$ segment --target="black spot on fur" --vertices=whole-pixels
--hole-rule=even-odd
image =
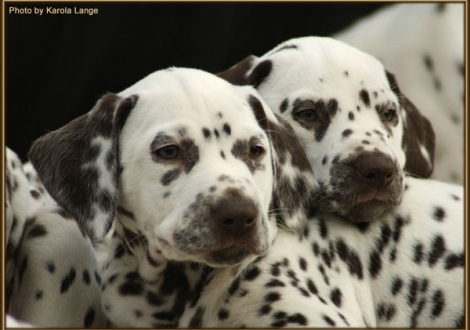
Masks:
[[[328,229],[326,225],[325,220],[322,218],[320,218],[319,221],[319,226],[320,234],[323,239],[326,239],[328,235]]]
[[[272,309],[270,305],[263,305],[263,306],[259,308],[258,312],[259,313],[257,314],[261,316],[266,315],[271,312]]]
[[[422,261],[424,257],[424,248],[422,244],[420,242],[419,244],[415,245],[414,250],[414,256],[413,261],[418,264],[420,264]]]
[[[224,320],[228,318],[229,316],[229,311],[227,309],[223,308],[221,308],[218,313],[218,319],[220,320]]]
[[[195,313],[191,319],[189,323],[189,327],[194,328],[198,328],[202,327],[203,322],[204,308],[199,306]]]
[[[43,295],[43,291],[41,290],[37,290],[35,295],[35,299],[38,300],[42,299]]]
[[[370,106],[370,100],[369,93],[364,89],[362,89],[359,93],[360,100],[364,103],[365,106],[369,108]]]
[[[120,294],[124,296],[127,295],[134,295],[132,296],[140,295],[143,293],[144,289],[143,287],[141,278],[139,273],[137,272],[131,272],[127,274],[126,275],[126,281],[119,286],[118,290]]]
[[[425,298],[423,298],[418,302],[417,307],[417,308],[413,310],[413,313],[411,317],[411,322],[410,327],[414,328],[418,326],[418,322],[417,321],[419,316],[423,310],[426,303],[426,302]]]
[[[91,284],[90,283],[90,275],[88,271],[89,270],[84,270],[82,274],[82,278],[84,283],[87,285]]]
[[[409,285],[409,292],[407,296],[408,300],[408,305],[412,306],[416,301],[417,299],[417,295],[419,287],[419,283],[417,279],[416,278],[412,278]]]
[[[231,286],[229,287],[228,292],[231,296],[232,295],[239,289],[240,282],[240,280],[238,277],[236,280],[232,282]]]
[[[442,14],[445,11],[446,7],[446,3],[444,2],[440,2],[436,4],[436,10],[438,14]]]
[[[434,219],[440,222],[442,222],[446,216],[446,214],[445,210],[441,207],[438,207],[438,206],[434,208],[434,212],[433,215]]]
[[[351,129],[347,129],[343,131],[342,134],[343,138],[347,138],[348,137],[352,134],[352,130]]]
[[[435,236],[435,237],[432,243],[431,250],[429,254],[429,258],[428,260],[429,264],[431,267],[435,265],[441,257],[442,257],[446,250],[445,241],[443,237],[441,236]]]
[[[211,137],[211,131],[207,128],[204,127],[202,130],[203,135],[205,139],[210,139]]]
[[[101,277],[98,273],[97,271],[94,272],[96,282],[98,283],[96,284],[101,284]]]
[[[359,279],[363,279],[363,269],[361,261],[357,253],[347,247],[343,240],[340,239],[336,241],[336,248],[338,255],[342,261],[346,262],[348,266],[349,271],[351,275],[356,275]]]
[[[394,305],[392,304],[380,303],[377,309],[377,312],[378,318],[384,320],[389,321],[394,317],[396,313],[396,309]]]
[[[346,70],[345,69],[344,74],[347,78],[349,76],[349,72]]]
[[[229,124],[227,123],[226,122],[223,126],[222,131],[228,136],[232,135],[231,134],[231,128]]]
[[[268,303],[272,303],[281,299],[281,295],[277,292],[270,292],[264,297],[264,301]]]
[[[444,310],[445,304],[445,300],[443,292],[441,290],[437,290],[434,294],[432,298],[432,303],[433,305],[431,313],[432,317],[435,318],[439,316],[442,312]]]
[[[179,168],[175,168],[164,173],[160,180],[162,184],[162,185],[167,186],[172,182],[178,178],[181,173],[181,171]]]
[[[382,267],[382,262],[381,255],[379,251],[373,251],[370,256],[369,271],[369,272],[373,279],[374,278],[379,274]]]
[[[66,292],[67,292],[70,287],[74,282],[76,277],[76,270],[72,267],[62,280],[60,290],[62,294]]]
[[[50,261],[46,263],[46,268],[50,273],[54,273],[55,271],[55,264],[51,261]]]
[[[266,283],[265,287],[269,288],[278,287],[285,287],[285,283],[277,279],[273,279]]]
[[[43,225],[39,224],[35,224],[28,230],[27,237],[28,238],[38,238],[47,235],[47,233],[46,229]]]
[[[331,318],[326,315],[323,315],[323,318],[325,322],[329,325],[334,327],[335,325],[336,327],[336,324]]]
[[[91,327],[91,326],[93,323],[95,316],[95,312],[94,308],[90,307],[87,312],[84,319],[84,327],[87,328]]]
[[[250,281],[252,281],[257,278],[260,274],[261,273],[260,269],[256,267],[252,267],[244,273],[244,279]]]
[[[427,70],[432,72],[434,68],[434,64],[432,59],[431,58],[429,54],[425,54],[423,57],[423,61],[425,66]]]
[[[447,270],[451,270],[458,267],[464,267],[464,256],[461,252],[460,254],[451,254],[446,257],[445,264],[445,269]]]
[[[402,280],[398,278],[394,278],[392,285],[392,293],[394,296],[398,294],[401,290],[403,286],[403,282]]]
[[[125,247],[121,242],[116,248],[114,255],[114,256],[115,259],[119,259],[124,255],[125,251]]]
[[[351,110],[348,115],[349,118],[352,122],[355,118],[354,114]]]
[[[283,100],[280,106],[280,113],[284,113],[288,108],[288,100],[287,98]]]
[[[460,315],[460,317],[454,321],[454,327],[457,328],[465,328],[465,315]]]
[[[330,296],[331,301],[339,308],[341,307],[342,301],[342,294],[340,290],[341,289],[336,288],[331,291]]]
[[[307,260],[306,262],[305,258],[301,257],[299,259],[299,265],[301,269],[301,270],[306,271],[307,269]]]

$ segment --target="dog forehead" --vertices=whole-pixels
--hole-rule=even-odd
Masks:
[[[143,121],[155,123],[166,123],[178,120],[182,120],[205,123],[209,125],[220,120],[235,122],[243,118],[245,123],[258,126],[249,103],[249,97],[255,92],[243,87],[235,86],[211,74],[197,69],[175,68],[155,72],[120,93],[121,98],[133,95],[138,95],[139,99],[130,116],[142,118]]]
[[[258,87],[263,98],[275,84],[281,90],[290,92],[304,88],[314,95],[331,97],[346,94],[345,92],[355,93],[361,88],[370,88],[390,90],[384,67],[377,59],[359,50],[340,41],[324,37],[306,37],[286,41],[258,59],[256,65],[264,61],[272,61],[272,71],[265,81]],[[355,86],[357,90],[353,90],[350,86]],[[342,87],[348,88],[343,91]],[[262,85],[269,85],[269,88]]]

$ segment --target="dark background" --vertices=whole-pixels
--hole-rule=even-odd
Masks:
[[[311,35],[328,36],[348,26],[359,18],[369,14],[387,4],[383,3],[327,3],[313,2],[255,3],[251,2],[237,3],[173,3],[169,2],[117,3],[70,2],[58,3],[9,3],[5,5],[5,33],[6,145],[15,151],[24,161],[32,142],[40,136],[65,124],[76,117],[89,111],[100,96],[107,91],[118,92],[154,71],[172,66],[193,67],[215,73],[224,70],[250,54],[261,55],[280,43],[290,38]],[[34,15],[8,14],[11,6],[21,8],[61,7],[98,8],[99,13],[93,16],[83,15]]]

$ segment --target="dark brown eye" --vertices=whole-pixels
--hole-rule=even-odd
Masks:
[[[313,109],[305,109],[307,110],[302,110],[295,113],[296,116],[303,120],[308,121],[314,121],[318,119],[318,116],[315,110]]]
[[[382,119],[387,122],[391,122],[391,121],[395,120],[396,116],[397,116],[396,109],[390,108],[385,110],[382,115]]]
[[[265,154],[265,150],[262,146],[256,145],[252,145],[254,146],[251,146],[249,151],[251,159],[252,158],[257,158]]]
[[[180,152],[179,148],[175,145],[169,145],[164,147],[163,147],[156,150],[156,154],[160,157],[164,159],[168,159],[169,160],[177,158],[179,156]]]

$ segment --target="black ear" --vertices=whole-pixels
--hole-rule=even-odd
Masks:
[[[79,224],[92,239],[102,237],[108,232],[114,218],[117,206],[119,169],[119,147],[118,142],[119,134],[130,112],[139,98],[134,95],[124,99],[115,94],[109,93],[101,98],[90,112],[77,118],[61,128],[46,135],[35,141],[29,153],[31,161],[48,192]]]
[[[434,166],[435,144],[435,134],[432,126],[429,120],[424,116],[420,112],[417,108],[400,90],[393,74],[387,71],[386,75],[393,92],[398,96],[401,106],[406,111],[406,117],[404,123],[403,147],[406,155],[406,161],[404,170],[409,174],[423,178],[427,178],[431,176]]]
[[[253,68],[253,66],[255,61],[257,57],[250,55],[227,70],[217,73],[217,76],[235,85],[250,85],[255,87],[258,87],[269,74],[272,69],[272,62],[269,60],[262,61]],[[254,69],[248,74],[247,74],[252,68]]]
[[[266,115],[266,111],[259,99],[251,95],[249,99],[249,103],[258,122],[269,137],[272,147],[272,161],[274,175],[273,190],[270,212],[277,214],[277,222],[280,227],[284,228],[288,228],[302,234],[305,229],[307,219],[312,207],[314,195],[317,191],[318,186],[314,180],[313,175],[313,171],[303,148],[293,129],[288,122],[281,117],[276,115],[276,121],[269,119]],[[289,170],[285,171],[288,166]]]

